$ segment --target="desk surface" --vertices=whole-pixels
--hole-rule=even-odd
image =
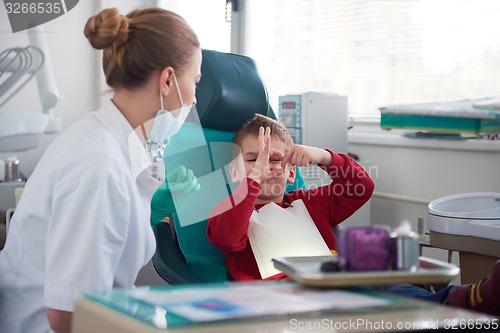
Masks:
[[[256,333],[325,332],[354,332],[411,331],[443,329],[463,329],[468,328],[473,331],[480,331],[486,328],[486,324],[500,326],[499,320],[489,316],[461,309],[413,299],[408,299],[409,304],[416,305],[413,310],[394,310],[376,313],[356,314],[331,314],[311,316],[292,316],[280,319],[272,318],[260,318],[252,320],[190,325],[176,328],[158,329],[83,297],[77,299],[73,320],[73,333],[95,332],[118,333],[165,333],[169,332],[198,333],[214,332],[221,333]]]
[[[458,251],[459,253],[461,271],[460,275],[462,284],[476,283],[491,274],[492,267],[495,265],[496,261],[500,259],[500,241],[493,240],[477,237],[442,233],[430,231],[430,245],[434,247],[441,248],[450,251]]]
[[[467,252],[492,257],[499,258],[500,254],[500,241],[477,237],[461,235],[441,233],[440,232],[430,231],[429,233],[431,246],[459,252]]]

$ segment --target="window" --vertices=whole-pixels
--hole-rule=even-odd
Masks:
[[[215,50],[223,52],[230,52],[230,44],[231,22],[226,22],[225,13],[225,1],[221,0],[156,0],[154,1],[145,1],[143,5],[155,5],[172,11],[182,16],[196,33],[200,41],[202,48]],[[98,3],[101,9],[112,7],[117,7],[121,13],[127,13],[139,7],[133,2],[128,2],[117,0],[102,0]],[[106,83],[103,71],[99,75],[98,91],[103,92],[101,98],[107,98],[110,91]]]
[[[215,50],[223,52],[230,52],[230,41],[231,23],[226,21],[226,17],[225,13],[226,3],[224,0],[158,0],[158,6],[172,11],[182,16],[196,33],[200,41],[202,48]]]
[[[336,93],[348,96],[350,116],[379,118],[378,108],[385,105],[395,104],[440,101],[500,95],[500,19],[500,1],[492,0],[281,0],[240,0],[240,9],[244,11],[243,29],[244,37],[243,53],[251,57],[256,61],[268,89],[273,107],[277,110],[277,96],[310,91]]]

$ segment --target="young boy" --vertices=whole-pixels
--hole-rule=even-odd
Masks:
[[[324,241],[330,250],[336,250],[336,240],[332,228],[350,216],[366,202],[372,194],[374,187],[373,181],[361,166],[345,154],[337,154],[330,150],[294,144],[284,125],[277,121],[258,114],[235,134],[234,144],[240,148],[244,166],[231,164],[230,171],[232,180],[241,182],[231,197],[218,204],[213,210],[207,226],[207,237],[226,257],[226,266],[233,280],[258,280],[262,279],[248,236],[249,223],[254,209],[258,211],[267,204],[274,203],[283,208],[287,208],[296,200],[301,199]],[[287,182],[294,183],[296,166],[307,166],[312,163],[316,164],[330,175],[332,184],[308,190],[301,189],[284,194]],[[282,274],[271,278],[282,278]]]
[[[207,226],[207,237],[226,257],[226,266],[233,280],[262,280],[249,240],[248,229],[252,213],[273,202],[284,208],[288,207],[296,200],[303,200],[312,219],[328,247],[332,250],[336,250],[336,240],[331,228],[347,218],[363,205],[370,197],[374,188],[373,182],[364,169],[346,155],[318,148],[299,145],[294,145],[284,126],[280,123],[262,115],[257,115],[236,133],[234,143],[240,148],[244,163],[244,167],[230,166],[232,180],[241,182],[231,197],[218,204],[213,210]],[[402,295],[418,298],[500,316],[500,259],[494,266],[490,276],[477,284],[470,285],[448,286],[436,293],[431,293],[420,287],[405,284],[389,287],[387,291]],[[314,189],[293,191],[284,195],[286,183],[295,181],[295,166],[306,166],[311,163],[317,164],[331,176],[332,184]],[[283,274],[271,278],[284,278]]]

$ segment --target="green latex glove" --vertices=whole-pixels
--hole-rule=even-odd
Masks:
[[[166,180],[168,187],[172,193],[175,197],[180,199],[184,195],[188,195],[192,192],[196,192],[200,190],[201,187],[197,180],[196,176],[194,176],[193,171],[181,165],[177,167],[171,171],[167,173]]]
[[[167,173],[165,182],[160,187],[153,196],[151,203],[151,216],[150,221],[152,226],[154,226],[162,221],[166,217],[175,212],[176,206],[183,204],[191,193],[199,191],[201,187],[193,173],[193,171],[183,166],[179,166]]]

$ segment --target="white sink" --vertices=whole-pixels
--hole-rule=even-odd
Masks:
[[[500,241],[500,193],[490,192],[475,192],[448,196],[434,200],[428,205],[427,225],[429,230],[442,233],[471,236],[496,240]]]

